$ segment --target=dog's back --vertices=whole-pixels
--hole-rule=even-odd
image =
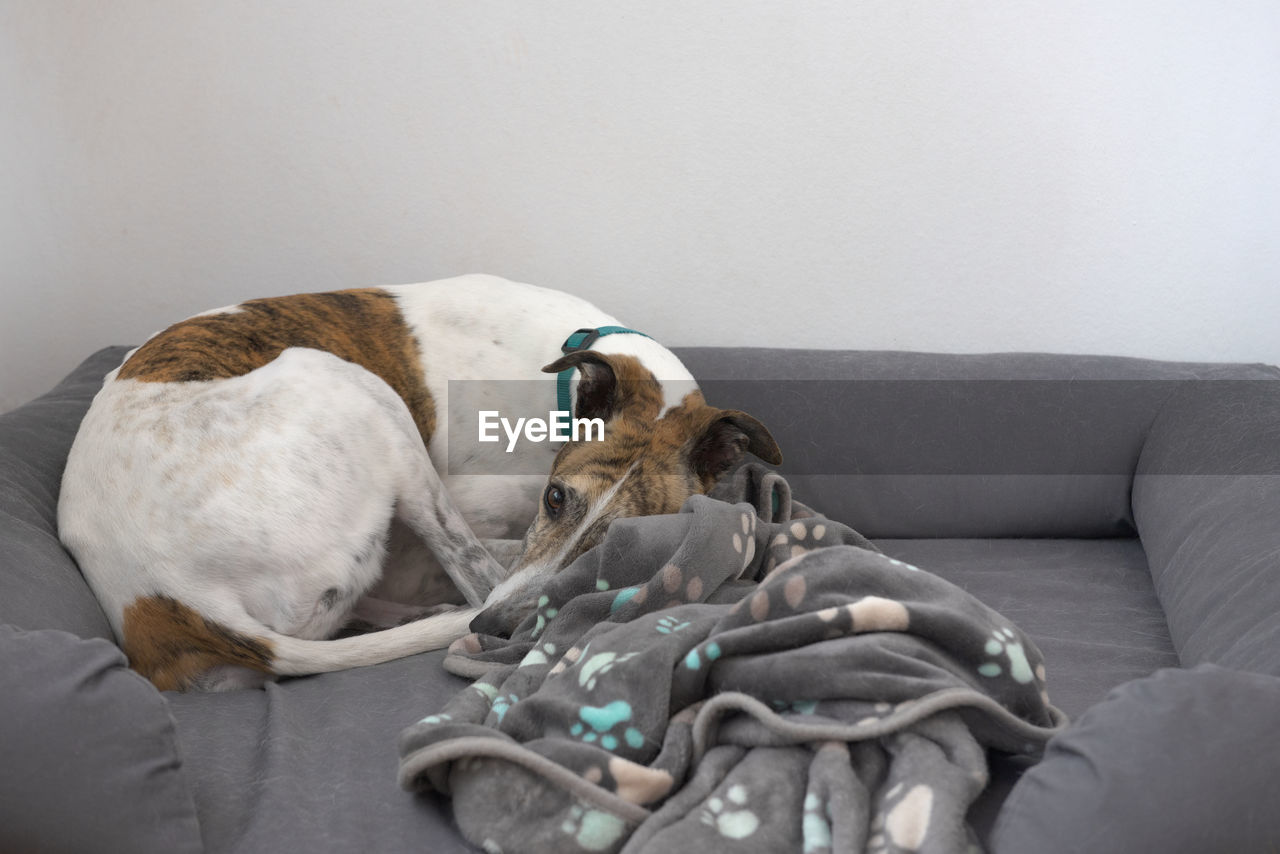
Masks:
[[[265,673],[291,672],[282,655],[293,639],[316,640],[332,636],[383,574],[389,524],[396,518],[423,540],[434,554],[461,566],[473,589],[457,584],[471,604],[478,604],[504,572],[487,556],[449,498],[425,449],[437,435],[438,409],[431,388],[445,389],[450,378],[509,373],[501,347],[490,347],[487,366],[477,370],[474,349],[477,315],[515,333],[530,302],[581,316],[585,301],[486,276],[444,282],[262,299],[188,318],[151,337],[110,374],[84,420],[68,459],[59,506],[60,535],[93,587],[133,665],[162,687],[184,687],[197,678],[255,681],[244,669]],[[441,645],[463,633],[471,610],[436,617],[437,631],[410,640],[409,652]],[[455,353],[447,339],[457,334],[472,342],[471,354]],[[521,370],[536,377],[542,354]],[[586,322],[606,316],[588,307]],[[310,660],[298,666],[303,673],[318,669]]]

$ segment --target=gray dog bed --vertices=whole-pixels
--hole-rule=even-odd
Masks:
[[[868,846],[953,845],[961,830],[995,851],[1271,851],[1280,838],[1280,390],[1280,371],[1268,366],[1183,364],[1082,356],[1011,355],[979,356],[715,348],[678,351],[715,404],[748,410],[770,427],[788,459],[782,471],[794,495],[829,519],[824,546],[799,562],[806,590],[831,600],[810,606],[793,581],[790,598],[815,621],[826,607],[848,608],[867,592],[838,586],[843,572],[891,586],[917,566],[938,584],[915,592],[882,586],[882,599],[908,603],[909,626],[926,627],[918,609],[940,601],[972,621],[932,640],[939,665],[917,688],[925,698],[950,674],[951,689],[993,697],[987,714],[923,715],[913,726],[952,729],[938,744],[951,744],[956,718],[984,749],[990,781],[971,797],[952,798],[948,821],[911,836],[871,833]],[[509,643],[449,655],[428,653],[391,663],[222,694],[162,694],[129,670],[91,593],[55,535],[58,480],[74,432],[102,378],[126,350],[114,347],[92,356],[51,393],[0,419],[0,851],[472,851],[453,814],[468,828],[467,787],[485,776],[456,772],[453,761],[400,765],[444,738],[422,721],[460,710],[478,677],[467,666],[536,664],[525,676],[536,689],[557,664],[528,658],[538,644],[576,642],[523,628]],[[730,618],[721,613],[763,591],[772,603],[789,603],[786,577],[716,583],[706,575],[706,592],[667,612],[645,606],[604,628],[617,634],[650,629],[654,656],[673,665],[648,677],[670,689],[691,650],[701,650],[697,702],[738,704],[698,736],[700,764],[671,762],[672,790],[647,802],[605,850],[688,839],[710,850],[722,827],[741,833],[755,815],[758,828],[742,837],[803,851],[809,782],[856,767],[830,750],[861,751],[847,729],[884,708],[851,675],[885,651],[854,642],[926,644],[896,626],[789,649],[804,658],[771,677],[742,655],[705,655]],[[734,504],[701,499],[679,516],[651,521],[670,550],[699,518],[742,524]],[[854,801],[829,784],[821,810],[833,850],[852,845]],[[558,739],[583,741],[592,721],[555,723],[550,693],[508,725],[551,727]],[[676,737],[680,708],[642,704],[632,743]],[[738,784],[752,771],[725,751],[759,756],[777,777],[769,804]],[[1020,643],[1033,673],[1043,657],[1043,679],[997,685],[976,668],[1001,661],[1007,677]],[[628,750],[628,727],[601,719],[591,756]],[[927,762],[912,786],[880,786],[870,803],[895,804],[916,785],[943,786]],[[699,633],[676,650],[656,626],[670,617]],[[566,800],[551,832],[568,823],[580,834],[589,808]],[[610,577],[592,552],[562,582]],[[621,664],[600,675],[620,692],[638,690]],[[624,758],[651,772],[661,756],[637,748]],[[531,739],[485,725],[492,703],[473,722],[520,746]],[[1040,699],[1040,688],[1071,721],[1066,727]],[[608,611],[609,590],[581,597]],[[768,506],[753,525],[782,525]],[[852,719],[852,703],[870,703],[871,713]],[[810,817],[812,851],[825,839]],[[881,553],[856,547],[860,533]]]

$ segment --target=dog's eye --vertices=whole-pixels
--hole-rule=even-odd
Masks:
[[[565,499],[565,495],[561,488],[551,483],[547,488],[544,494],[544,503],[549,514],[553,517],[557,515],[563,506]]]

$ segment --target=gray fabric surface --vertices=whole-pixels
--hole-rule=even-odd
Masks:
[[[933,539],[925,540],[876,540],[876,544],[888,555],[929,569],[1002,613],[1030,635],[1044,655],[1053,703],[1073,719],[1101,700],[1112,687],[1179,663],[1153,589],[1141,545],[1136,539],[995,539],[975,540]],[[1007,795],[1031,761],[997,754],[991,757],[991,781],[970,812],[969,820],[982,839],[987,839]]]
[[[1133,529],[1127,491],[1132,479],[1129,475],[856,475],[808,475],[788,473],[785,463],[783,467],[797,495],[814,506],[831,507],[828,515],[866,531],[873,538],[915,538],[940,537],[953,539],[1132,537]],[[830,439],[823,427],[815,441]]]
[[[59,543],[56,532],[56,504],[62,469],[79,423],[106,373],[118,365],[126,348],[108,348],[93,355],[53,390],[38,399],[0,417],[0,545],[0,622],[34,629],[55,627],[83,637],[112,638],[111,630],[102,611],[75,564]]]
[[[704,387],[709,403],[748,410],[769,427],[785,454],[782,470],[799,497],[873,538],[1104,537],[1134,535],[1128,490],[1149,427],[1167,400],[1191,380],[1232,378],[1245,382],[1280,379],[1280,371],[1270,366],[1180,363],[1113,357],[1018,354],[943,355],[923,353],[726,348],[679,348],[675,349]]]
[[[796,496],[880,536],[969,538],[880,540],[887,554],[938,572],[1003,613],[1025,630],[1045,653],[1054,702],[1074,716],[1116,685],[1177,661],[1174,642],[1187,664],[1205,660],[1274,673],[1279,657],[1275,509],[1280,502],[1268,464],[1276,458],[1274,403],[1253,399],[1249,386],[1222,387],[1243,397],[1216,409],[1185,389],[1143,427],[1142,473],[1132,487],[1138,543],[1124,475],[796,475]],[[55,631],[25,638],[1,628],[0,749],[10,749],[0,771],[0,850],[111,850],[113,840],[129,839],[127,850],[189,850],[191,820],[182,804],[193,797],[207,851],[418,850],[472,850],[459,836],[440,797],[409,797],[394,785],[395,735],[431,708],[441,708],[467,682],[442,672],[438,652],[370,668],[282,682],[265,690],[221,695],[161,695],[121,668],[117,651],[99,640],[85,646]],[[0,418],[0,621],[32,629],[61,629],[89,639],[110,637],[103,614],[54,535],[54,504],[66,450],[103,374],[117,364],[127,347],[96,353],[50,394]],[[822,379],[1115,377],[1273,377],[1276,369],[1253,366],[1188,366],[1102,358],[1022,355],[976,357],[726,349],[681,351],[692,370],[710,378]],[[858,456],[874,455],[900,423],[848,438],[842,408],[799,397],[784,382],[747,407],[772,427],[789,456],[830,443],[835,455],[851,441]],[[1027,765],[995,755],[992,781],[969,815],[984,838],[1008,790]],[[1088,414],[1083,427],[1123,438],[1133,411],[1124,405]],[[1177,773],[1194,785],[1203,752],[1179,750]],[[175,722],[182,767],[170,766],[173,735],[156,713],[166,705]],[[983,532],[1069,539],[972,540]],[[1146,755],[1132,762],[1134,774],[1161,767]],[[1148,555],[1164,601],[1157,600],[1145,565]],[[153,809],[149,819],[129,822],[131,807]],[[164,791],[140,799],[134,783]],[[1229,720],[1248,711],[1222,707],[1221,720]],[[1130,538],[1112,540],[1076,539],[1098,533]],[[164,838],[153,846],[138,837],[154,831]],[[1224,683],[1211,682],[1199,691],[1222,692]],[[1178,733],[1176,708],[1164,717]],[[956,438],[957,455],[972,437]]]
[[[297,839],[301,848],[319,851],[358,847],[360,838],[385,841],[385,851],[412,850],[428,838],[439,852],[476,850],[459,837],[442,795],[407,797],[392,779],[396,734],[430,710],[441,709],[468,681],[443,672],[441,651],[369,668],[284,681],[261,692],[167,695],[178,724],[178,737],[209,851],[269,851],[283,839]],[[1074,717],[1105,695],[1111,687],[1177,661],[1164,629],[1136,540],[1065,541],[884,541],[876,542],[890,556],[924,566],[982,599],[1029,633],[1046,657],[1052,702]],[[991,760],[992,781],[975,806],[970,823],[985,837],[1006,793],[1027,766],[998,756]]]
[[[1073,718],[1104,697],[1111,687],[1179,663],[1155,595],[1141,545],[1136,539],[996,539],[988,540],[876,540],[886,554],[925,568],[957,585],[1013,621],[1033,638],[1045,657],[1054,704]]]
[[[1037,854],[1161,852],[1165,854],[1203,854],[1207,852],[1270,852],[1280,844],[1280,679],[1203,665],[1191,671],[1168,670],[1124,684],[1050,742],[1043,761],[1024,775],[1009,797],[995,829],[992,849],[998,854]]]
[[[490,664],[473,687],[406,730],[401,739],[401,782],[408,787],[426,783],[451,796],[457,822],[471,841],[497,850],[657,852],[723,848],[754,851],[962,850],[972,838],[964,817],[988,779],[984,748],[1033,753],[1065,720],[1046,700],[1039,651],[1008,620],[937,576],[875,552],[856,532],[817,515],[793,522],[786,504],[775,517],[752,488],[738,505],[694,495],[680,515],[617,521],[603,544],[552,579],[532,616],[508,640],[473,635],[454,645],[446,664],[469,673]]]
[[[1165,612],[1174,643],[1185,666],[1208,662],[1280,676],[1280,499],[1280,383],[1227,383],[1189,387],[1171,401],[1152,425],[1133,486],[1133,506],[1143,544],[1149,556],[1155,588]]]
[[[0,624],[0,804],[0,851],[54,854],[138,854],[142,852],[197,852],[202,850],[194,803],[185,781],[167,704],[149,683],[127,668],[124,656],[112,643],[96,639],[87,641],[58,630],[25,631]]]
[[[285,851],[386,852],[432,851],[441,854],[474,851],[455,829],[443,799],[411,798],[396,785],[396,734],[422,716],[421,709],[441,706],[469,683],[442,670],[443,650],[374,666],[269,684],[264,689],[213,694],[165,694],[178,727],[178,742],[193,793],[207,851],[243,854],[278,854]]]

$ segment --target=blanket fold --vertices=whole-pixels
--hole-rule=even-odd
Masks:
[[[714,850],[827,852],[960,851],[977,846],[964,815],[987,782],[986,749],[1035,755],[1066,719],[1048,700],[1042,656],[1032,642],[1007,620],[949,582],[882,554],[858,533],[791,500],[785,481],[762,467],[747,466],[710,496],[693,496],[678,515],[617,520],[603,542],[549,581],[534,613],[507,639],[470,635],[453,645],[446,668],[479,678],[470,688],[402,732],[399,782],[408,789],[429,788],[449,796],[463,835],[488,851],[644,851]]]

